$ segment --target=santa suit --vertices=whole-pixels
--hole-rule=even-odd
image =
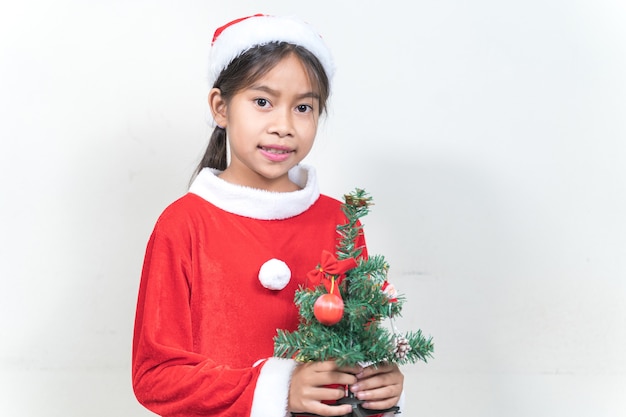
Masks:
[[[306,274],[319,263],[322,250],[335,252],[338,236],[335,226],[347,222],[338,201],[319,193],[314,169],[299,165],[290,171],[290,179],[303,188],[296,192],[278,193],[238,186],[221,180],[211,168],[202,170],[192,184],[190,192],[169,206],[158,219],[147,247],[139,292],[133,346],[133,387],[138,400],[153,412],[165,416],[225,416],[280,417],[286,415],[289,382],[295,363],[292,359],[273,358],[273,339],[277,329],[296,330],[298,322],[298,312],[294,302],[294,293],[305,281]],[[270,259],[278,259],[286,263],[291,272],[291,279],[282,290],[264,288],[258,277],[260,267]]]

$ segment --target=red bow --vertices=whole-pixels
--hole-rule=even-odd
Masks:
[[[333,285],[339,285],[348,270],[355,268],[357,264],[354,258],[348,258],[343,260],[339,260],[329,252],[323,249],[321,263],[313,270],[308,273],[307,277],[313,286],[323,283],[329,293],[333,293]]]

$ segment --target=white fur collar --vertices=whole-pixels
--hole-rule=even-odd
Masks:
[[[307,210],[317,200],[320,195],[315,171],[313,167],[304,165],[298,165],[291,169],[288,174],[291,181],[303,188],[293,192],[274,192],[237,185],[225,181],[219,178],[220,171],[209,168],[202,169],[190,186],[189,192],[199,196],[223,210],[242,216],[263,220],[277,220],[296,216]]]

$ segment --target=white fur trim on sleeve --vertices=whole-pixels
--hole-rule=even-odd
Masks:
[[[263,364],[255,389],[250,417],[282,417],[288,415],[287,409],[287,405],[291,376],[296,364],[294,360],[278,358],[269,358]]]

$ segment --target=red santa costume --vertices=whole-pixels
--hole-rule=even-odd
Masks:
[[[305,284],[306,274],[319,263],[322,250],[334,252],[338,237],[335,226],[347,222],[339,202],[319,193],[314,169],[298,165],[288,173],[291,179],[303,188],[297,192],[276,193],[239,186],[223,181],[209,168],[203,169],[191,185],[190,192],[169,206],[159,218],[148,243],[139,294],[133,351],[133,383],[137,398],[149,409],[164,416],[190,416],[194,415],[271,417],[284,416],[286,412],[289,383],[294,361],[271,357],[277,328],[296,330],[299,315],[293,299],[297,286]]]
[[[274,337],[277,329],[295,330],[298,323],[298,312],[294,302],[294,293],[299,286],[305,284],[306,274],[318,264],[323,249],[334,253],[338,237],[335,226],[347,222],[338,201],[319,193],[314,169],[297,165],[289,173],[290,180],[302,188],[296,192],[279,193],[239,186],[220,179],[216,170],[204,168],[191,184],[190,192],[169,206],[158,219],[147,246],[138,299],[133,345],[132,370],[133,386],[137,399],[149,409],[160,415],[172,417],[200,416],[225,417],[280,417],[286,415],[290,379],[295,362],[289,359],[272,358]],[[252,46],[277,41],[289,42],[305,47],[318,58],[330,80],[334,70],[330,54],[320,37],[307,25],[289,18],[254,16],[233,22],[217,30],[213,42],[209,72],[210,86],[230,62]]]

